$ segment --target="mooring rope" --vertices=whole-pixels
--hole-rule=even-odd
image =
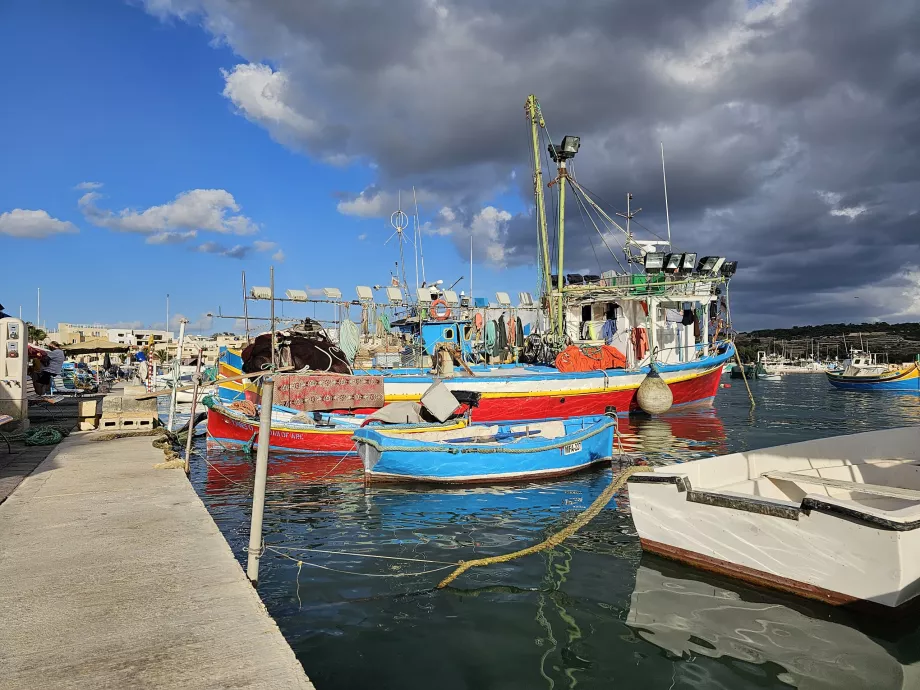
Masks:
[[[451,583],[459,576],[471,568],[506,562],[529,555],[557,546],[597,516],[618,491],[624,486],[631,475],[642,472],[651,472],[653,468],[646,466],[632,466],[621,472],[592,504],[569,525],[540,543],[518,551],[507,554],[462,562],[456,570],[438,584],[437,588],[442,589]]]

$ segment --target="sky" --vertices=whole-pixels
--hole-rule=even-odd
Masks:
[[[470,238],[474,256],[473,293],[536,291],[532,176],[524,100],[536,92],[553,141],[568,133],[582,137],[572,174],[613,214],[631,192],[642,232],[666,234],[660,146],[665,148],[671,232],[676,250],[723,255],[740,263],[732,285],[732,311],[739,329],[844,321],[920,319],[920,4],[879,2],[867,13],[863,0],[683,0],[550,2],[543,0],[140,0],[127,1],[7,0],[0,3],[0,54],[8,68],[0,72],[0,259],[0,300],[9,312],[35,321],[40,287],[42,323],[75,322],[162,328],[169,293],[171,324],[188,317],[192,331],[234,330],[235,321],[206,317],[207,313],[240,314],[242,270],[251,285],[266,285],[273,265],[277,290],[337,287],[350,298],[356,285],[386,284],[400,252],[388,219],[399,204],[412,217],[416,188],[427,278],[469,290]],[[565,272],[598,272],[616,267],[618,233],[593,221],[569,195]],[[414,246],[405,243],[407,282],[415,288]]]

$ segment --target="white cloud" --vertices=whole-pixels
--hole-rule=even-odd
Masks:
[[[259,252],[264,252],[273,250],[277,247],[277,243],[270,241],[256,240],[253,244],[254,249]]]
[[[345,215],[367,218],[389,216],[396,208],[398,202],[396,195],[374,190],[366,189],[353,199],[340,201],[337,205],[338,212]]]
[[[365,233],[360,233],[357,238],[359,241],[363,241],[367,239],[368,235]]]
[[[286,257],[284,251],[280,249],[272,255],[272,259],[279,262],[283,262]]]
[[[174,200],[165,204],[150,207],[142,211],[127,209],[116,212],[98,207],[95,202],[102,197],[99,193],[91,191],[82,196],[78,203],[85,217],[95,225],[118,231],[145,234],[153,234],[174,231],[208,231],[225,234],[247,235],[257,232],[259,227],[249,218],[239,213],[240,208],[232,194],[222,189],[195,189],[178,194]]]
[[[274,71],[267,64],[238,64],[230,71],[220,70],[226,84],[222,95],[231,101],[244,116],[251,121],[266,127],[275,138],[287,143],[314,136],[320,132],[321,125],[300,112],[285,101],[289,89],[287,76],[282,70]]]
[[[505,246],[511,214],[507,211],[490,206],[485,206],[468,220],[462,219],[455,210],[449,207],[443,207],[438,213],[436,220],[423,224],[423,231],[427,234],[449,235],[453,236],[458,245],[468,250],[470,234],[473,239],[474,251],[482,258],[495,266],[506,266],[508,257],[508,251]]]
[[[847,207],[839,209],[833,209],[829,212],[831,216],[846,217],[852,220],[867,211],[867,206],[862,205],[851,207]]]
[[[244,259],[250,252],[252,247],[245,245],[236,245],[229,247],[217,242],[209,241],[197,246],[196,252],[213,254],[229,258]]]
[[[74,189],[79,190],[95,190],[103,187],[103,183],[97,182],[86,181],[75,185]]]
[[[197,236],[197,232],[193,230],[185,232],[160,232],[148,236],[145,241],[146,244],[157,245],[180,244],[195,238]]]
[[[0,234],[23,238],[44,238],[55,234],[72,233],[78,232],[77,226],[68,221],[62,221],[51,216],[45,210],[27,210],[18,208],[0,215]]]

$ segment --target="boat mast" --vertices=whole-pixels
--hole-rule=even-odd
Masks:
[[[564,339],[563,288],[564,279],[563,268],[564,246],[564,222],[565,194],[567,175],[566,161],[561,157],[558,161],[558,176],[555,181],[559,183],[558,224],[558,248],[557,271],[557,325],[559,342],[562,343]]]
[[[663,175],[664,197],[666,213],[667,235],[669,252],[672,248],[671,239],[671,234],[667,188],[665,165],[663,142],[660,142],[661,150],[662,171]]]
[[[543,186],[542,167],[540,159],[539,140],[539,128],[545,128],[545,123],[535,95],[531,94],[526,100],[525,111],[531,126],[532,157],[535,203],[537,219],[538,261],[539,266],[542,295],[545,299],[551,290],[550,271],[550,265]],[[544,299],[547,304],[550,302]],[[550,316],[552,311],[550,306]]]

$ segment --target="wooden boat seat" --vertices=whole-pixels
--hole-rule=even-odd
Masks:
[[[814,484],[848,491],[899,499],[920,502],[920,491],[896,487],[847,481],[789,472],[775,471],[770,471],[762,474],[761,476],[772,480],[789,481],[810,484]]]

